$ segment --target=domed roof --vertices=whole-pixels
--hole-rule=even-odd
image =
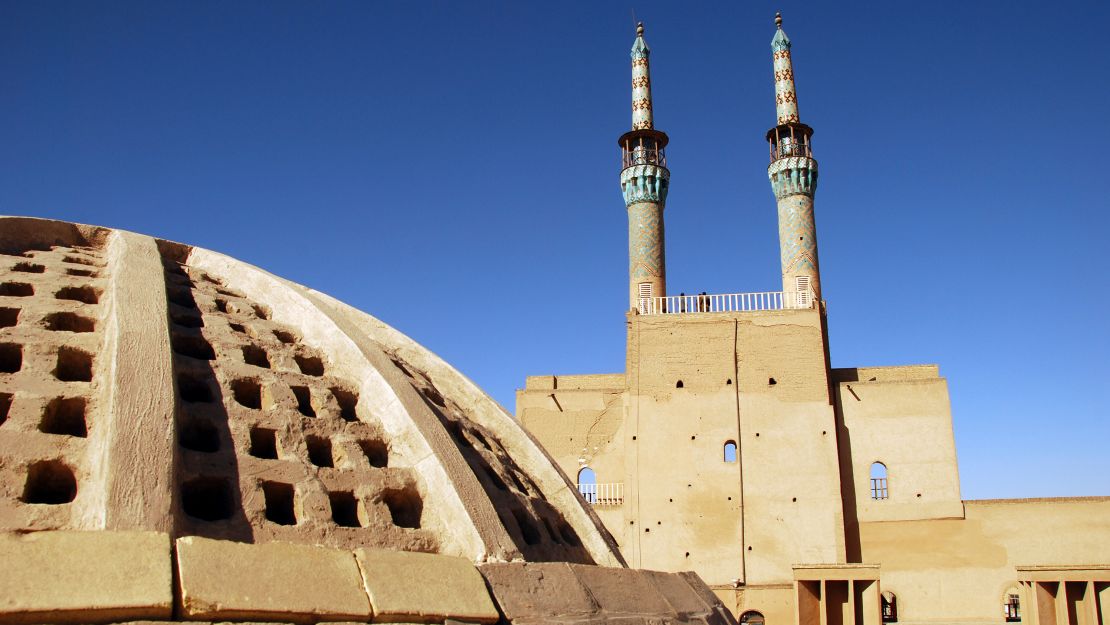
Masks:
[[[112,229],[30,218],[0,218],[0,413],[0,530],[146,530],[251,543],[279,541],[352,549],[371,547],[462,556],[472,561],[563,562],[623,566],[614,542],[551,459],[509,414],[460,373],[403,334],[372,317],[323,294],[212,251]]]

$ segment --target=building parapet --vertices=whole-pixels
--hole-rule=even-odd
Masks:
[[[623,504],[623,483],[580,483],[578,486],[578,491],[586,502],[595,506],[618,506]]]
[[[642,298],[639,303],[639,313],[643,315],[769,311],[813,308],[817,301],[813,290],[803,291],[783,291],[744,293],[682,295],[662,297]]]

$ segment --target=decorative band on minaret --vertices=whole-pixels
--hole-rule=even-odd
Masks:
[[[655,298],[666,297],[666,291],[663,212],[669,185],[669,178],[664,149],[668,142],[667,134],[654,130],[649,62],[650,49],[643,38],[644,27],[641,22],[637,27],[637,35],[631,51],[632,67],[632,130],[621,136],[618,142],[622,151],[621,185],[629,220],[629,262],[630,308],[642,312],[652,307]]]
[[[797,294],[788,296],[788,302],[798,305],[808,305],[812,299],[821,300],[821,291],[817,242],[813,208],[819,168],[811,150],[812,128],[800,122],[790,49],[792,44],[782,28],[781,14],[776,14],[775,22],[777,29],[771,44],[774,64],[777,125],[767,133],[771,162],[767,172],[778,204],[780,250],[783,291]]]

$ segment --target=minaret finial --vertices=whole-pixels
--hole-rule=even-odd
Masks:
[[[781,12],[776,12],[775,19],[775,23],[777,28],[781,29],[782,25],[782,19]]]
[[[637,27],[637,37],[642,37],[644,33],[644,27],[643,22],[638,22]]]

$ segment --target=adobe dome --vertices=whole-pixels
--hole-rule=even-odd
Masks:
[[[622,561],[613,542],[561,472],[515,420],[471,382],[427,350],[381,322],[331,298],[215,252],[105,228],[26,218],[1,218],[0,227],[0,409],[0,529],[7,531],[82,529],[143,529],[252,543],[283,541],[345,548],[373,547],[463,556],[472,561],[557,561],[620,566]]]

